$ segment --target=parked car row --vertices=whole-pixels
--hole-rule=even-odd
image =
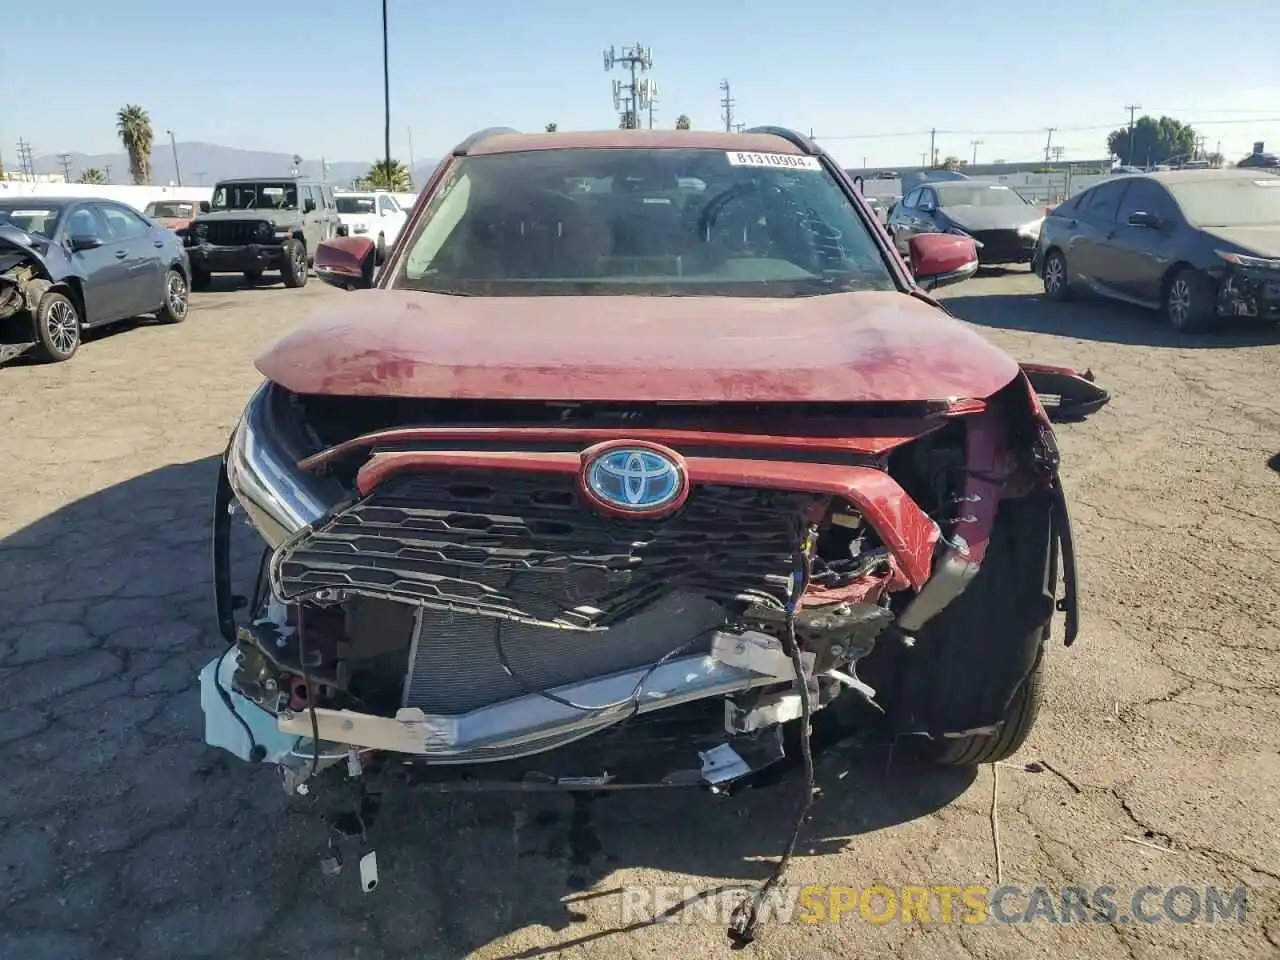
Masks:
[[[277,271],[286,287],[303,287],[320,242],[339,236],[368,236],[375,243],[379,262],[398,235],[408,215],[388,192],[338,192],[329,184],[297,177],[231,179],[216,184],[210,201],[168,200],[152,202],[144,214],[119,201],[99,198],[6,198],[0,201],[0,362],[28,352],[48,362],[66,361],[76,353],[84,330],[152,313],[169,323],[186,318],[191,290],[206,290],[214,273],[240,272],[250,283],[260,282],[265,271]]]

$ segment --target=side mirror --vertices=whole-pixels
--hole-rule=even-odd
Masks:
[[[375,255],[375,243],[366,236],[347,236],[324,241],[317,246],[314,261],[315,275],[325,282],[345,290],[366,289],[372,287]]]
[[[908,244],[912,273],[917,283],[924,289],[929,291],[967,279],[976,273],[979,263],[977,245],[972,238],[949,234],[920,234],[910,238]]]
[[[304,202],[303,213],[309,213],[313,212],[317,209],[315,199],[305,199]]]
[[[1152,229],[1159,229],[1161,222],[1159,217],[1154,214],[1143,211],[1135,211],[1129,215],[1127,221],[1130,226],[1141,227]]]
[[[103,245],[103,240],[96,236],[84,234],[75,234],[70,237],[70,248],[73,253],[86,251],[99,248]]]

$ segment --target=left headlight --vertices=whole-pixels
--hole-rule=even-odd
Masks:
[[[274,548],[299,531],[325,517],[330,504],[340,497],[333,483],[303,473],[297,469],[296,462],[308,453],[287,437],[280,427],[281,405],[285,400],[268,380],[255,392],[236,427],[226,455],[227,483],[268,544]]]
[[[1044,218],[1041,217],[1018,228],[1018,234],[1025,237],[1032,238],[1038,238],[1040,234]]]

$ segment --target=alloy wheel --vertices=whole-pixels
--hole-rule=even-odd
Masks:
[[[1170,288],[1168,296],[1168,313],[1170,321],[1174,327],[1180,328],[1186,324],[1191,314],[1192,304],[1192,288],[1186,279],[1180,277],[1174,281]]]
[[[180,319],[185,317],[188,307],[188,293],[186,284],[180,274],[171,271],[167,282],[166,297],[169,310],[173,316]]]
[[[69,303],[59,300],[50,305],[47,315],[47,325],[49,340],[60,353],[69,355],[79,343],[79,324],[75,311]]]
[[[1061,258],[1053,255],[1046,263],[1044,269],[1044,283],[1046,291],[1051,294],[1058,294],[1064,282],[1064,267]]]

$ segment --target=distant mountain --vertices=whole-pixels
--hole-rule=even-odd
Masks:
[[[177,147],[183,182],[188,185],[213,185],[218,179],[239,176],[287,176],[293,168],[293,154],[244,150],[200,142],[178,142]],[[127,154],[122,153],[90,155],[70,152],[69,158],[72,180],[78,178],[83,170],[93,167],[106,171],[109,166],[111,183],[131,184]],[[152,151],[152,184],[163,185],[177,181],[172,148],[168,143],[158,143]],[[328,179],[341,186],[365,175],[374,162],[373,156],[366,161],[327,161]],[[63,172],[63,166],[57,154],[37,157],[34,163],[37,173],[54,174]],[[415,165],[413,176],[415,187],[423,184],[439,160],[424,160]],[[299,172],[306,176],[321,177],[322,165],[320,158],[307,158],[299,166]]]

